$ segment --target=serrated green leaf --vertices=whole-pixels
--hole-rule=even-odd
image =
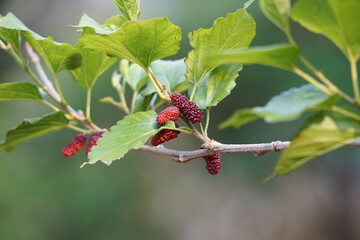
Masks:
[[[123,15],[129,20],[136,20],[139,14],[140,3],[139,0],[113,0],[114,3]]]
[[[84,164],[93,164],[99,161],[101,161],[110,166],[113,160],[120,159],[131,149],[137,149],[145,144],[147,140],[158,132],[161,128],[156,122],[157,115],[155,111],[148,111],[146,112],[137,112],[137,113],[128,115],[123,119],[117,122],[117,124],[110,128],[110,132],[105,132],[98,141],[96,146],[94,146],[89,154],[89,162]]]
[[[233,115],[229,118],[223,122],[219,125],[219,129],[224,129],[230,127],[239,128],[244,125],[250,122],[257,120],[261,118],[262,117],[257,114],[253,113],[252,109],[240,109],[233,113]]]
[[[18,82],[16,83],[8,83],[0,84],[0,101],[11,100],[33,100],[40,101],[43,99],[41,94],[38,88],[35,86],[29,83],[25,82]]]
[[[186,66],[183,59],[178,60],[158,60],[151,64],[151,68],[154,74],[162,85],[165,85],[166,89],[172,92],[182,92],[186,90],[191,86],[184,76],[186,72]],[[152,84],[150,82],[142,92],[142,95],[149,95],[156,92]]]
[[[45,135],[51,131],[59,130],[66,127],[68,125],[68,121],[63,112],[57,112],[45,116],[40,118],[26,119],[19,125],[14,129],[7,132],[6,136],[6,140],[0,144],[0,148],[6,151],[11,151],[16,146],[21,143],[28,141],[36,137]]]
[[[360,16],[359,12],[360,6],[360,0],[354,0],[299,0],[294,6],[291,12],[291,16],[294,21],[296,21],[306,28],[313,32],[325,35],[327,37],[350,58],[360,59]]]
[[[0,39],[1,39],[10,44],[14,48],[19,51],[20,49],[21,42],[20,33],[18,30],[3,28],[4,27],[0,27]],[[1,17],[0,19],[0,25],[1,23]]]
[[[259,5],[260,3],[260,8],[264,15],[279,28],[283,31],[285,32],[289,32],[290,24],[289,26],[290,20],[290,6],[291,8],[290,0],[260,0]]]
[[[247,49],[239,49],[230,51],[226,51],[216,54],[211,55],[208,59],[207,63],[209,67],[213,67],[222,63],[254,64],[260,64],[280,68],[291,71],[295,68],[298,61],[299,53],[299,48],[293,45],[285,44],[276,44],[271,46],[259,47],[251,47]]]
[[[231,127],[230,126],[238,128],[249,122],[262,118],[269,123],[285,122],[294,120],[300,117],[305,111],[323,108],[333,105],[340,98],[336,95],[330,96],[325,94],[310,84],[307,84],[300,87],[287,90],[274,97],[263,107],[256,107],[249,109],[241,109],[234,113],[231,117],[220,124],[221,128]]]
[[[247,13],[245,9],[240,9],[233,13],[229,14],[224,18],[218,18],[210,29],[199,29],[189,34],[190,45],[195,49],[190,51],[185,61],[187,68],[187,72],[186,76],[190,82],[195,85],[204,78],[204,76],[213,68],[205,65],[208,56],[219,52],[231,49],[243,48],[247,48],[255,35],[255,22],[251,15]]]
[[[204,77],[204,78],[198,86],[198,89],[192,100],[194,102],[201,108],[203,109],[215,106],[227,96],[229,95],[231,91],[236,85],[235,81],[238,76],[238,72],[242,69],[242,65],[237,64],[233,64],[229,65],[228,64],[224,65],[221,65],[214,69]]]
[[[62,70],[69,69],[73,69],[79,67],[81,64],[81,57],[75,48],[68,44],[64,43],[58,43],[53,41],[52,37],[44,38],[39,35],[31,30],[17,18],[13,14],[9,13],[4,17],[0,19],[0,27],[6,29],[14,30],[22,32],[25,38],[30,44],[35,51],[41,55],[44,61],[49,68],[53,73],[57,73]]]
[[[84,32],[80,39],[81,46],[105,53],[120,59],[126,59],[135,63],[136,63],[145,69],[155,60],[170,56],[176,53],[179,49],[179,45],[181,38],[181,29],[170,22],[168,18],[165,17],[143,21],[129,21],[123,24],[123,25],[120,29],[113,33],[105,35],[101,35],[91,32]]]
[[[110,67],[115,63],[117,59],[108,57],[105,53],[97,52],[91,50],[78,47],[77,50],[81,53],[82,63],[80,67],[70,71],[71,75],[73,76],[76,83],[82,87],[86,89],[92,88],[99,76],[102,74]]]
[[[280,174],[286,174],[302,167],[305,163],[314,158],[339,148],[351,142],[360,136],[360,122],[342,115],[335,113],[323,113],[323,112],[311,118],[306,125],[297,135],[292,142],[289,147],[284,150],[279,160],[275,169],[274,176]]]

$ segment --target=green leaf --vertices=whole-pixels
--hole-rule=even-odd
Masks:
[[[94,32],[100,34],[109,34],[116,31],[117,30],[128,20],[122,16],[117,15],[110,18],[103,24],[101,24],[86,14],[84,14],[81,18],[79,24],[72,27],[85,28],[89,28],[93,29]]]
[[[105,53],[97,52],[91,50],[78,47],[77,49],[80,53],[82,58],[82,63],[80,67],[70,71],[70,72],[74,78],[75,82],[83,88],[88,89],[92,87],[95,83],[99,76],[102,74],[110,67],[115,63],[116,59],[108,57]]]
[[[299,53],[299,48],[295,46],[287,44],[276,44],[271,46],[259,47],[251,47],[247,49],[238,49],[230,51],[223,52],[216,54],[211,55],[208,59],[207,65],[210,67],[216,66],[222,63],[254,64],[260,64],[280,68],[291,71],[295,68],[298,61]]]
[[[51,37],[45,38],[42,37],[28,28],[17,18],[13,14],[9,13],[4,17],[0,19],[0,27],[4,29],[11,29],[17,31],[21,31],[26,39],[30,44],[34,50],[40,54],[46,64],[53,73],[57,73],[62,70],[67,69],[73,69],[79,67],[81,64],[81,57],[75,48],[68,44],[55,42]],[[14,44],[19,44],[19,42],[14,42]],[[13,35],[16,32],[12,31]]]
[[[314,158],[339,148],[351,142],[360,136],[360,121],[335,113],[324,113],[322,112],[311,118],[304,128],[299,132],[288,148],[284,150],[278,162],[273,176],[280,174],[286,174],[302,167],[305,163]]]
[[[242,69],[242,65],[234,64],[230,65],[221,65],[214,69],[204,77],[204,79],[199,83],[197,92],[194,96],[193,100],[199,107],[203,109],[215,106],[227,96],[229,95],[231,91],[236,85],[235,81],[238,76],[238,72]]]
[[[63,70],[69,70],[77,68],[81,65],[81,56],[77,49],[70,45],[66,43],[58,43],[53,40],[52,37],[44,38],[46,39],[40,38],[42,39],[35,38],[33,32],[24,31],[23,34],[25,38],[36,52],[40,55],[49,69],[55,74]]]
[[[135,64],[131,64],[125,76],[123,76],[124,81],[128,83],[128,84],[132,89],[137,91],[149,81],[148,77],[144,69],[142,69],[139,65]]]
[[[310,84],[307,84],[300,87],[287,90],[274,97],[263,107],[257,107],[253,108],[253,112],[264,118],[265,121],[271,123],[286,121],[291,121],[296,119],[300,117],[306,110],[314,108],[319,105],[329,100],[332,96],[327,95]]]
[[[231,117],[220,124],[220,128],[224,128],[232,126],[238,128],[249,122],[262,118],[269,123],[274,123],[294,120],[300,117],[305,111],[317,109],[332,105],[339,99],[339,95],[328,96],[309,83],[298,88],[293,88],[283,92],[281,94],[274,97],[263,107],[256,107],[249,109],[245,109],[239,110],[232,115]]]
[[[360,55],[360,16],[359,12],[360,6],[360,0],[354,0],[299,0],[294,6],[291,12],[291,16],[293,20],[298,22],[304,27],[313,32],[325,35],[327,37],[350,58],[359,59]]]
[[[161,128],[156,122],[157,113],[153,111],[149,111],[145,112],[137,112],[137,113],[128,115],[121,120],[117,122],[117,124],[110,128],[110,132],[105,132],[89,154],[89,162],[84,164],[93,164],[99,161],[101,161],[110,166],[113,160],[120,159],[131,149],[137,149],[145,144],[147,140],[158,132]]]
[[[16,146],[21,143],[28,141],[36,137],[45,135],[51,131],[59,130],[66,127],[68,125],[68,121],[63,112],[57,112],[45,116],[41,118],[26,119],[19,125],[14,129],[7,132],[6,136],[6,140],[0,144],[0,148],[6,151],[11,151]]]
[[[41,38],[41,36],[33,32],[22,23],[16,16],[11,13],[9,13],[5,16],[0,18],[0,38],[1,38],[12,45],[15,49],[20,50],[21,39],[20,36],[20,31],[27,31],[31,32],[37,37]]]
[[[165,85],[167,90],[169,90],[172,92],[182,92],[186,90],[191,86],[184,76],[186,72],[186,66],[183,59],[178,60],[157,60],[150,66],[154,74],[162,85]],[[146,88],[142,91],[142,95],[149,95],[156,92],[150,81]]]
[[[243,48],[247,48],[255,35],[255,21],[244,9],[240,9],[233,13],[229,14],[224,18],[218,18],[210,29],[199,29],[189,34],[190,44],[194,49],[190,51],[185,62],[188,68],[186,76],[191,83],[196,84],[204,78],[205,76],[212,68],[205,65],[205,62],[209,55],[217,53],[221,51],[226,51],[230,49]]]
[[[257,120],[261,118],[262,117],[257,114],[253,113],[253,110],[251,109],[241,109],[234,112],[234,113],[231,117],[226,120],[219,125],[219,129],[224,129],[230,127],[239,128],[244,125],[250,122]]]
[[[135,63],[136,63],[145,69],[155,60],[170,56],[176,53],[179,49],[179,45],[181,38],[181,29],[170,22],[168,18],[165,17],[143,21],[129,21],[123,24],[123,25],[120,29],[113,33],[105,35],[101,35],[90,32],[84,32],[80,39],[81,46],[105,53],[120,59],[126,59]]]
[[[123,15],[129,20],[136,20],[139,15],[139,12],[140,4],[139,0],[113,0],[114,3]]]
[[[19,82],[15,83],[8,83],[0,84],[0,101],[11,100],[33,100],[40,101],[43,99],[39,90],[37,87],[29,83],[25,82]]]
[[[264,15],[279,28],[283,31],[285,32],[289,32],[290,24],[289,26],[290,20],[289,22],[290,14],[290,6],[291,8],[290,0],[260,0],[259,5],[260,3],[260,8]]]

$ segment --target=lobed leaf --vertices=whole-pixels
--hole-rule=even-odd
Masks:
[[[344,54],[350,58],[354,58],[358,60],[360,56],[360,17],[359,13],[360,5],[360,0],[300,0],[293,6],[291,13],[292,19],[300,24],[304,27],[313,32],[325,35],[328,38],[340,49],[342,50]]]
[[[264,15],[273,23],[284,32],[289,32],[290,26],[290,11],[291,5],[290,0],[260,0],[259,2],[260,8]]]
[[[68,121],[66,117],[63,112],[57,112],[45,116],[40,118],[26,119],[19,125],[14,129],[7,132],[6,136],[6,140],[0,144],[0,148],[6,151],[10,151],[14,149],[18,145],[24,142],[29,141],[34,138],[39,136],[43,136],[51,131],[59,130],[66,127],[68,125]]]
[[[299,55],[299,48],[293,45],[285,44],[277,44],[264,47],[251,47],[247,49],[238,49],[230,51],[226,51],[211,55],[207,60],[207,65],[210,67],[216,66],[223,63],[242,64],[260,64],[280,68],[291,71],[295,68],[298,61]]]
[[[157,112],[150,110],[152,111],[139,112],[125,116],[122,120],[118,121],[117,124],[111,127],[109,132],[105,132],[99,140],[96,146],[94,146],[89,154],[89,162],[84,164],[93,164],[99,161],[101,161],[109,166],[113,160],[120,159],[131,149],[137,149],[145,144],[146,141],[160,130],[162,129],[156,122]]]
[[[16,83],[8,83],[0,84],[0,101],[11,100],[33,100],[40,101],[43,99],[41,94],[38,88],[35,86],[29,83],[25,82],[18,82]]]
[[[145,69],[154,61],[175,54],[179,49],[179,45],[181,38],[181,29],[170,22],[168,18],[165,17],[143,21],[129,21],[123,24],[123,26],[114,33],[102,35],[91,32],[84,32],[80,39],[81,46],[87,48],[92,49],[96,51],[103,52],[111,56],[121,59],[126,59],[135,63]]]
[[[86,89],[92,88],[98,78],[102,74],[110,67],[115,63],[116,59],[108,57],[105,53],[97,52],[87,49],[77,47],[77,50],[81,53],[82,62],[81,66],[73,70],[69,70],[74,79],[77,84],[82,87]]]
[[[302,130],[297,135],[292,142],[289,147],[284,150],[276,166],[275,171],[272,177],[281,174],[286,174],[302,167],[305,163],[314,158],[339,148],[351,142],[360,136],[360,122],[337,113],[327,113],[321,112],[308,120],[308,122]]]
[[[300,87],[287,90],[274,97],[263,107],[256,107],[249,109],[242,109],[237,111],[228,119],[221,123],[219,127],[222,128],[233,127],[238,128],[252,121],[262,118],[269,123],[281,122],[294,120],[298,118],[306,111],[333,105],[340,97],[336,95],[330,96],[325,94],[310,84],[307,84]]]

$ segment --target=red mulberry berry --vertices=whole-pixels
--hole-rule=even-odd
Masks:
[[[91,150],[93,146],[97,145],[97,142],[100,137],[101,139],[101,137],[103,133],[102,131],[96,131],[98,132],[94,132],[91,136],[86,148],[86,156],[88,156],[88,154]]]
[[[221,165],[220,154],[212,154],[214,155],[209,155],[204,157],[204,158],[206,162],[206,167],[208,171],[209,174],[214,175],[218,174],[218,173],[220,170]]]
[[[179,118],[180,112],[179,108],[175,106],[171,106],[166,108],[158,114],[157,119],[157,123],[161,125],[162,125],[168,122],[169,121],[175,121]]]
[[[191,101],[185,96],[177,92],[175,92],[170,95],[171,102],[172,102],[174,106],[178,107],[181,113],[189,120],[193,123],[197,123],[201,122],[202,117],[202,113],[201,110],[195,103]]]
[[[162,130],[152,137],[151,141],[151,145],[156,146],[161,144],[172,139],[176,138],[180,132],[175,130],[168,129],[164,129]]]
[[[86,136],[83,134],[78,134],[64,147],[62,151],[62,155],[66,157],[69,157],[74,155],[84,147],[86,143]]]

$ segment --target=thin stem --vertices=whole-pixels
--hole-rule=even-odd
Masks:
[[[351,73],[353,89],[355,97],[357,103],[360,104],[360,94],[358,78],[357,68],[356,59],[352,57],[350,58],[349,59],[350,63]]]
[[[184,122],[193,132],[194,136],[201,140],[201,141],[205,143],[205,142],[212,141],[206,136],[205,136],[198,131],[190,121],[186,118],[182,116],[181,117],[181,118]]]
[[[122,108],[126,114],[130,114],[128,113],[130,112],[126,101],[125,95],[122,87],[119,92],[118,92],[121,103]]]
[[[354,113],[343,108],[338,107],[336,106],[332,106],[331,109],[333,111],[341,114],[350,118],[352,118],[358,121],[360,121],[360,116]]]
[[[67,127],[75,131],[80,132],[86,134],[88,134],[92,132],[92,131],[87,130],[77,127],[73,125],[69,124],[68,126],[67,124]]]
[[[56,106],[49,102],[45,100],[41,100],[40,102],[47,106],[56,112],[60,111],[60,109],[56,107]]]
[[[207,108],[206,111],[206,121],[205,128],[204,132],[205,130],[205,135],[208,136],[208,130],[210,119],[210,108]]]
[[[321,91],[328,95],[331,95],[331,91],[329,91],[329,89],[325,87],[308,74],[297,67],[296,66],[293,70],[294,73],[301,77],[308,82],[313,85]]]
[[[130,112],[132,113],[134,110],[136,102],[137,94],[138,94],[138,90],[134,90],[132,97],[131,103],[131,107]]]
[[[162,85],[156,78],[152,72],[150,68],[149,67],[146,71],[147,74],[156,91],[160,98],[161,98],[167,101],[170,101],[170,99],[169,95],[166,90]]]
[[[360,107],[360,105],[356,103],[356,101],[345,93],[340,89],[333,83],[320,71],[315,68],[305,57],[301,56],[300,57],[300,61],[313,73],[327,86],[328,86],[329,90],[333,92],[334,93],[338,94],[346,101],[352,105],[356,107]]]
[[[91,100],[92,92],[92,88],[90,87],[91,88],[87,89],[86,107],[86,117],[89,121],[91,118]]]

